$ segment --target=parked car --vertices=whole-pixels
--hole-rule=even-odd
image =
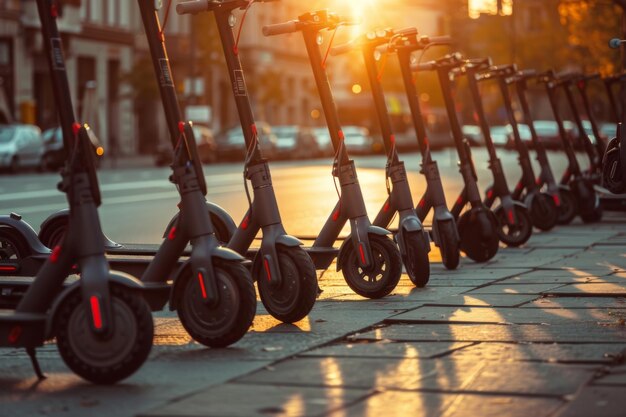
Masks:
[[[44,150],[44,145],[40,129],[36,126],[32,125],[18,124],[11,124],[9,125],[0,125],[0,168],[9,170],[14,173],[25,167],[40,167]]]
[[[617,128],[617,124],[615,123],[605,122],[607,123],[601,123],[599,127],[600,131],[600,132],[603,136],[609,140],[615,137],[616,137]]]
[[[511,136],[511,130],[510,126],[502,125],[496,125],[490,127],[490,135],[493,142],[496,147],[505,147],[510,146],[509,143]]]
[[[246,153],[246,149],[245,138],[242,130],[240,126],[236,126],[224,132],[218,136],[216,141],[217,147],[218,161],[229,160],[243,160]],[[259,136],[259,142],[263,156],[269,159],[274,157],[276,150],[276,137],[272,132],[270,125],[264,122],[255,122]]]
[[[403,151],[415,151],[419,149],[419,144],[417,140],[417,136],[414,129],[408,129],[407,131],[400,133],[395,134],[396,142],[396,146],[398,150]]]
[[[524,124],[517,124],[520,137],[522,141],[528,148],[532,148],[534,146],[532,142],[532,136],[528,125]],[[513,133],[512,125],[507,125],[509,132],[510,138],[507,146],[511,149],[516,149],[515,144]]]
[[[536,131],[538,138],[547,149],[562,149],[562,142],[559,131],[558,126],[556,122],[551,120],[537,120],[532,123]]]
[[[216,162],[218,157],[217,152],[217,144],[211,129],[205,126],[197,124],[193,124],[192,128],[197,147],[199,157],[202,163],[212,163]],[[155,154],[155,164],[158,166],[164,166],[172,163],[173,151],[170,143],[168,143],[159,145]]]
[[[316,141],[319,152],[319,156],[333,156],[335,151],[332,142],[329,131],[327,127],[319,127],[312,130],[314,137]]]
[[[344,142],[350,154],[371,154],[374,150],[374,141],[367,128],[356,126],[346,126],[342,129],[344,134]]]
[[[468,140],[470,146],[480,146],[484,145],[484,138],[480,127],[476,125],[463,125],[462,128],[463,137]]]
[[[272,132],[276,137],[276,157],[283,159],[303,159],[318,156],[320,152],[317,141],[314,134],[311,129],[301,127],[294,125],[287,125],[283,126],[272,126]]]
[[[55,127],[44,131],[42,136],[44,144],[44,153],[42,157],[41,166],[42,170],[59,170],[64,164],[66,157],[64,148],[62,131],[60,127]]]

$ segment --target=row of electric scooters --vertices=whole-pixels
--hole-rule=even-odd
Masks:
[[[496,255],[500,241],[515,247],[529,240],[533,226],[547,231],[557,223],[568,223],[578,214],[586,221],[599,220],[601,213],[594,188],[595,172],[581,172],[556,107],[556,88],[587,79],[517,71],[514,66],[493,67],[488,59],[469,60],[455,54],[421,65],[413,59],[413,53],[440,44],[448,44],[450,39],[419,37],[416,29],[375,31],[322,53],[323,34],[353,23],[326,10],[303,14],[295,21],[263,27],[265,36],[302,32],[335,152],[332,175],[339,182],[340,198],[311,247],[306,247],[283,228],[267,161],[263,158],[234,33],[236,9],[244,9],[242,25],[250,6],[263,0],[194,0],[177,4],[179,14],[210,12],[214,14],[247,147],[243,177],[250,207],[238,226],[223,209],[206,201],[207,188],[190,123],[183,120],[165,45],[164,29],[159,19],[159,1],[138,1],[172,144],[172,181],[180,195],[179,212],[166,227],[161,245],[123,245],[106,238],[101,229],[97,209],[101,201],[94,161],[95,138],[87,125],[76,122],[69,89],[61,37],[57,28],[58,8],[56,0],[36,0],[67,157],[58,189],[66,194],[69,208],[50,216],[37,232],[16,214],[0,216],[0,274],[9,277],[0,282],[0,347],[26,348],[38,377],[43,377],[34,349],[54,337],[63,360],[77,375],[97,383],[113,383],[134,373],[147,358],[152,344],[153,326],[150,310],[175,309],[184,328],[195,341],[210,347],[226,347],[242,338],[252,323],[256,309],[255,281],[264,307],[274,318],[291,324],[309,314],[318,295],[317,270],[327,269],[334,259],[352,291],[367,298],[383,298],[398,285],[403,264],[411,281],[420,288],[428,283],[430,238],[422,223],[429,212],[434,211],[430,236],[442,253],[443,265],[452,270],[459,265],[460,250],[475,262],[484,262]],[[327,57],[355,49],[362,51],[381,127],[387,155],[386,176],[388,198],[372,223],[368,218],[354,163],[347,152],[326,69]],[[437,70],[457,149],[465,188],[449,211],[436,162],[432,158],[413,77],[416,71]],[[398,56],[422,156],[427,188],[418,205],[414,205],[404,164],[398,156],[382,89],[378,56],[393,53]],[[477,82],[489,79],[499,82],[519,153],[523,177],[511,194],[487,127]],[[535,78],[546,83],[570,165],[560,185],[554,180],[544,148],[534,132],[525,93],[528,80]],[[486,141],[494,183],[482,201],[468,143],[464,141],[455,107],[452,80],[463,75],[467,76]],[[541,173],[536,182],[527,148],[519,137],[508,88],[514,84],[541,164]],[[351,232],[338,249],[333,246],[348,221]],[[387,229],[399,213],[398,230],[393,234]],[[262,235],[260,248],[251,247],[259,231]],[[501,205],[491,209],[498,198]]]

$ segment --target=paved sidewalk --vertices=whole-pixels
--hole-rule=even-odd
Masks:
[[[262,310],[261,303],[252,331],[231,349],[207,350],[190,341],[173,314],[162,313],[157,317],[156,344],[149,362],[132,378],[114,387],[95,387],[84,383],[64,369],[52,344],[42,349],[42,365],[52,378],[36,385],[23,353],[0,354],[0,415],[111,416],[401,416],[530,416],[535,417],[626,416],[626,323],[626,214],[606,214],[606,220],[596,225],[573,224],[547,233],[536,233],[524,248],[504,249],[488,264],[476,264],[464,258],[458,271],[447,271],[437,262],[438,250],[434,249],[431,280],[427,288],[415,290],[405,275],[393,295],[380,300],[365,300],[351,293],[340,273],[326,271],[319,281],[324,291],[309,318],[295,325],[279,324]]]

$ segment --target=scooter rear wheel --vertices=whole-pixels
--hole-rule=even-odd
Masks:
[[[19,260],[27,256],[29,252],[27,243],[17,230],[12,227],[6,226],[0,226],[0,261],[12,261]]]
[[[577,204],[576,200],[572,192],[569,189],[561,188],[559,190],[560,201],[560,205],[558,207],[558,225],[566,225],[571,223],[576,216],[578,211]]]
[[[431,244],[428,242],[423,242],[424,236],[423,232],[414,232],[412,233],[408,233],[405,239],[406,254],[402,256],[402,261],[405,267],[410,280],[416,287],[421,288],[425,287],[429,281],[430,273],[430,266],[427,248],[424,246]],[[400,238],[398,234],[396,238]]]
[[[447,221],[438,223],[437,230],[440,242],[439,247],[442,259],[442,262],[446,269],[453,270],[458,267],[460,260],[460,249],[459,247],[460,243],[457,234],[456,226],[454,221]]]
[[[369,239],[373,257],[373,265],[367,269],[361,267],[359,263],[358,254],[351,240],[347,242],[343,249],[347,251],[341,268],[345,279],[349,287],[356,293],[366,298],[375,299],[381,298],[389,294],[397,285],[400,279],[402,271],[401,267],[402,261],[400,253],[394,242],[389,238],[385,236],[370,234]]]
[[[508,225],[507,215],[504,208],[501,206],[496,209],[495,212],[496,217],[499,223],[498,234],[500,241],[511,247],[517,247],[527,242],[530,237],[531,237],[533,224],[528,211],[526,208],[516,204],[514,207],[516,220],[518,221],[513,225]]]
[[[533,198],[529,208],[533,225],[537,228],[543,231],[548,231],[555,227],[557,223],[559,215],[558,209],[551,195],[544,193],[537,193],[534,198]]]
[[[140,293],[115,285],[111,285],[110,298],[113,315],[113,327],[110,334],[103,337],[93,334],[89,323],[91,315],[85,308],[80,290],[76,291],[65,300],[58,309],[54,319],[54,333],[60,355],[68,367],[82,378],[97,384],[111,384],[130,376],[145,362],[152,347],[154,327],[150,309]]]
[[[217,305],[209,306],[203,302],[199,283],[189,271],[178,278],[185,281],[177,283],[182,289],[176,302],[178,315],[182,325],[192,338],[203,345],[210,347],[226,347],[240,340],[245,334],[251,325],[256,312],[256,295],[249,271],[239,262],[214,259],[214,267],[215,277],[217,281],[218,299]]]
[[[486,262],[494,257],[498,250],[500,241],[497,232],[498,221],[490,210],[482,210],[479,212],[473,210],[469,210],[461,215],[457,224],[461,241],[460,242],[460,249],[472,260],[479,263]],[[483,230],[483,223],[488,223],[489,230]],[[480,216],[484,216],[483,220]]]
[[[297,322],[307,316],[313,307],[317,297],[318,287],[315,267],[309,255],[300,247],[289,247],[278,245],[277,249],[281,278],[280,284],[271,284],[268,280],[264,268],[259,268],[260,275],[256,279],[260,297],[263,304],[269,313],[275,318],[285,323]]]
[[[59,217],[48,223],[45,228],[43,228],[39,231],[38,236],[41,243],[45,246],[49,248],[53,248],[56,246],[61,244],[69,226],[68,223],[68,216],[62,216],[64,217]]]

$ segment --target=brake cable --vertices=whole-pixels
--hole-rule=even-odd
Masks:
[[[248,4],[247,5],[244,10],[239,28],[238,29],[234,47],[233,46],[233,51],[235,55],[238,55],[238,46],[240,39],[246,16],[249,10],[255,1],[256,0],[249,0]]]

